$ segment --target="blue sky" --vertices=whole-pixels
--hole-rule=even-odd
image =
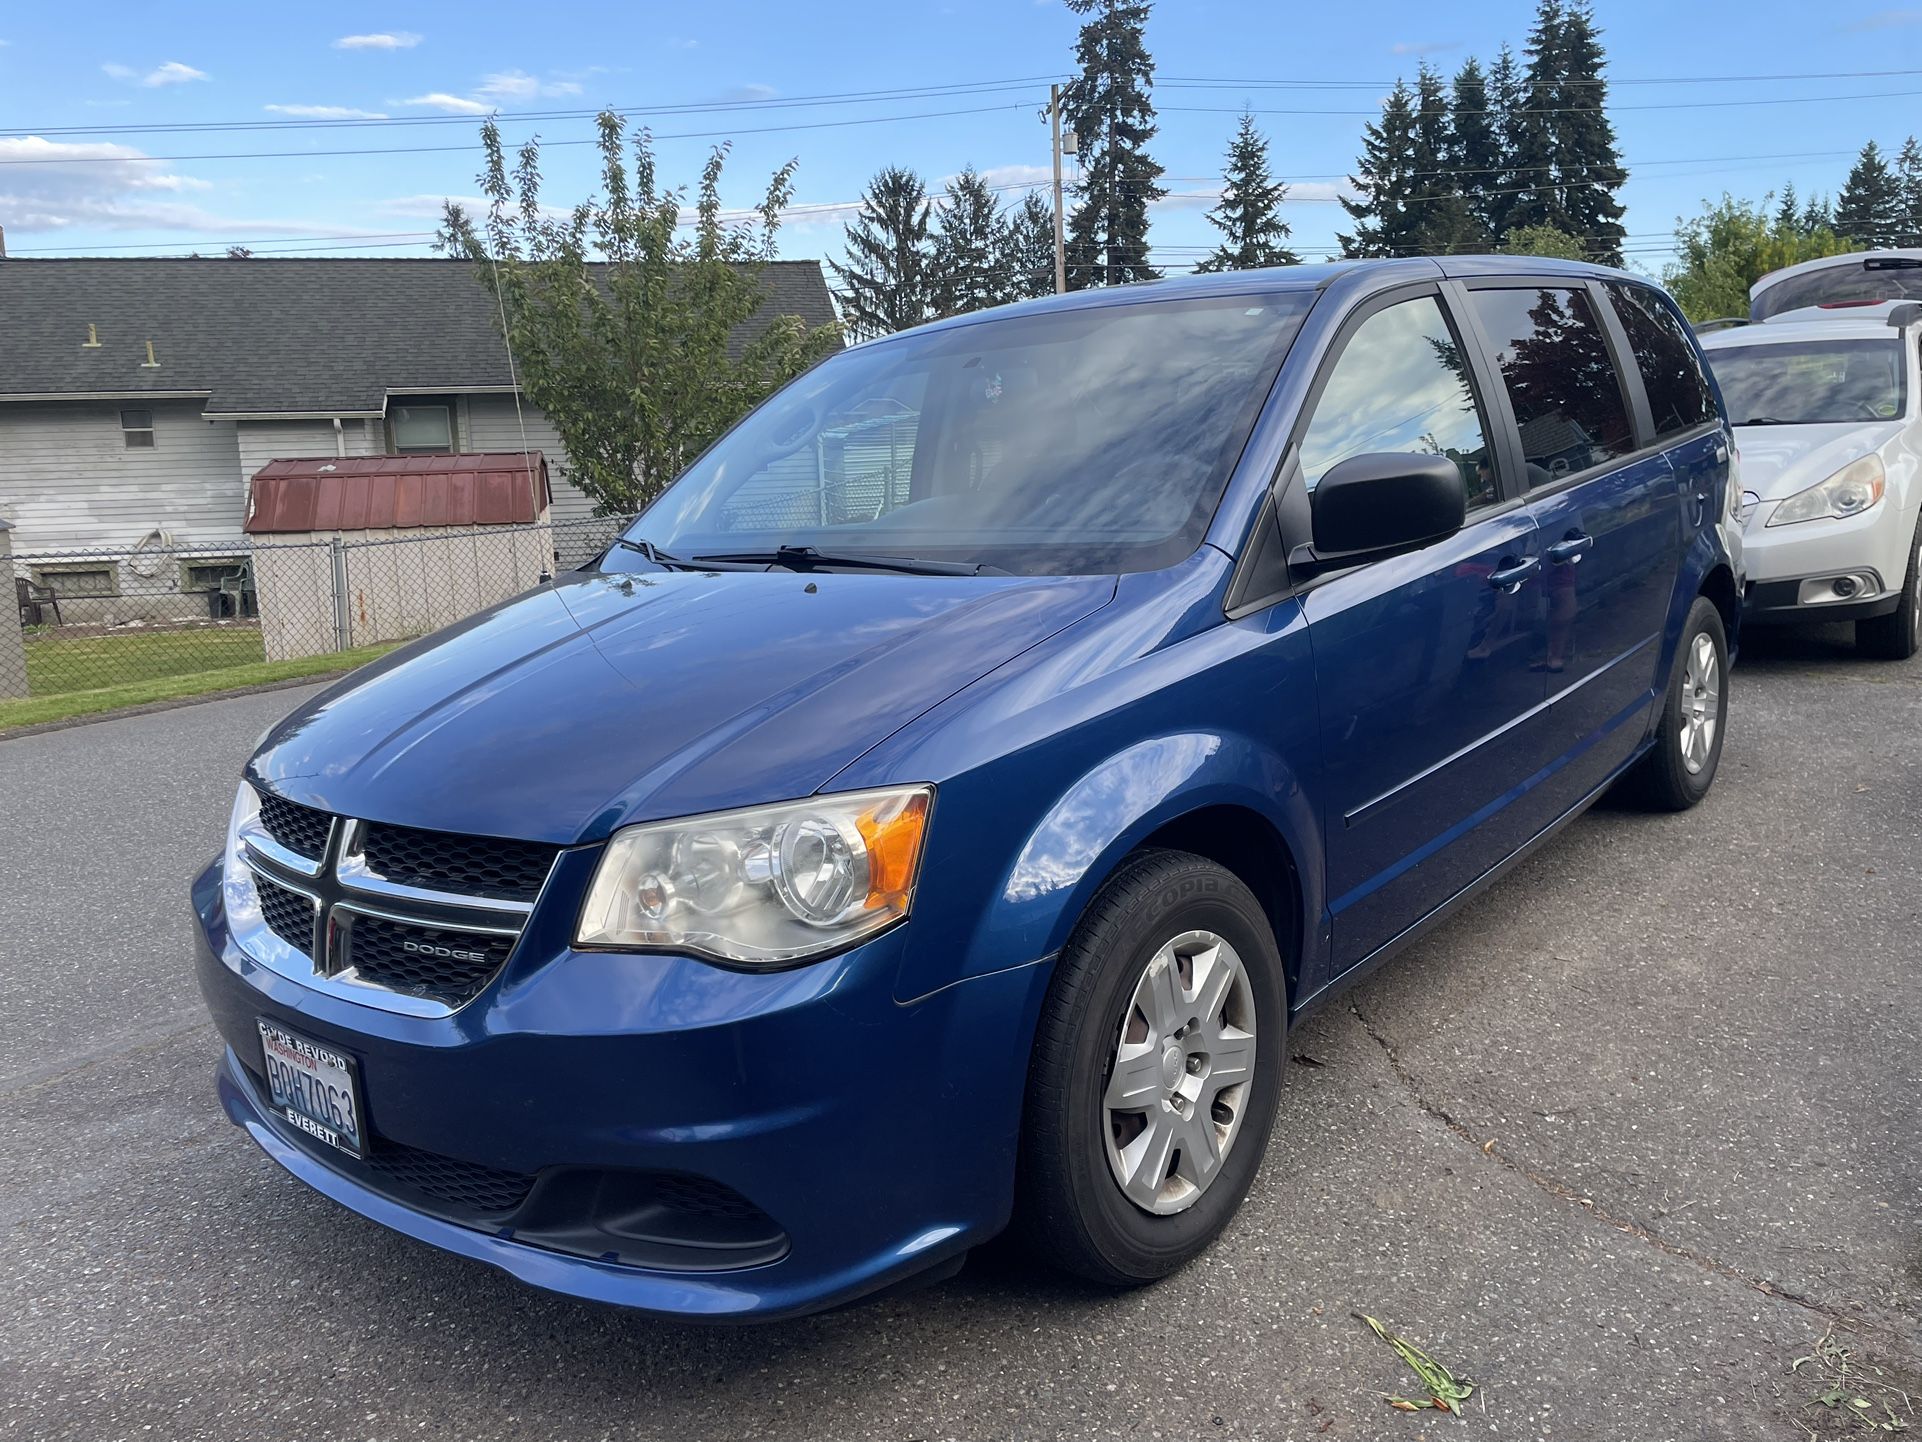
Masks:
[[[588,118],[513,119],[516,112],[647,106],[659,143],[667,179],[692,179],[709,145],[733,137],[726,200],[751,203],[774,165],[798,156],[797,207],[781,241],[785,256],[835,255],[846,211],[878,164],[907,164],[936,182],[971,163],[1008,191],[1046,175],[1045,77],[1068,69],[1078,21],[1058,0],[935,0],[598,6],[456,3],[264,7],[192,2],[160,5],[62,6],[0,8],[0,163],[0,186],[0,216],[10,253],[163,253],[247,243],[260,252],[424,255],[442,196],[474,193],[476,116],[498,106],[510,142],[537,131],[548,144],[548,198],[571,203],[594,183]],[[1676,216],[1725,189],[1756,196],[1791,179],[1801,192],[1835,190],[1864,139],[1893,148],[1922,125],[1922,10],[1868,3],[1636,3],[1600,6],[1613,81],[1611,104],[1631,178],[1625,192],[1631,265],[1659,272]],[[1332,201],[1386,88],[1426,57],[1445,71],[1508,40],[1519,49],[1533,13],[1530,0],[1304,6],[1222,0],[1161,0],[1150,23],[1162,128],[1154,147],[1175,193],[1156,210],[1152,240],[1170,268],[1188,265],[1213,236],[1203,217],[1237,111],[1252,105],[1295,192],[1286,213],[1303,253],[1326,253],[1346,218]],[[410,123],[168,131],[165,127],[368,118]],[[815,97],[946,87],[943,93],[819,101]]]

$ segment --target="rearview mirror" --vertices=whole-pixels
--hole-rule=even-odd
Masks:
[[[1351,564],[1404,552],[1441,540],[1459,531],[1464,523],[1467,491],[1460,465],[1448,456],[1401,453],[1373,453],[1350,457],[1329,468],[1311,494],[1313,549],[1312,563]]]

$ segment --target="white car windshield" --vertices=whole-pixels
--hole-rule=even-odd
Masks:
[[[1902,349],[1893,334],[1889,339],[1821,340],[1725,346],[1706,351],[1734,425],[1799,424],[1883,421],[1900,417],[1905,411],[1906,393]]]
[[[786,547],[1029,574],[1100,573],[1160,568],[1196,550],[1314,293],[1300,289],[1010,314],[954,327],[911,333],[834,356],[774,396],[701,457],[637,522],[630,535],[682,560],[738,560]]]

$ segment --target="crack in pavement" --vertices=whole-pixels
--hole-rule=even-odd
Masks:
[[[1501,1150],[1494,1137],[1477,1137],[1471,1128],[1428,1099],[1387,1038],[1352,1001],[1347,1008],[1371,1040],[1379,1047],[1394,1075],[1415,1105],[1483,1156],[1518,1175],[1543,1192],[1570,1203],[1614,1229],[1641,1240],[1667,1255],[1805,1310],[1831,1323],[1859,1332],[1874,1332],[1906,1352],[1910,1342],[1893,1328],[1831,1306],[1744,1271],[1707,1254],[1665,1239],[1641,1223],[1615,1213],[1575,1188],[1533,1168]]]

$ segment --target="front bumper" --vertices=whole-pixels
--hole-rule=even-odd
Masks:
[[[214,867],[193,886],[198,981],[227,1047],[217,1078],[223,1108],[272,1158],[318,1191],[395,1230],[554,1291],[690,1320],[767,1320],[836,1305],[943,1264],[1002,1229],[1010,1212],[1018,1126],[1032,1030],[1049,967],[1030,963],[951,986],[906,1007],[892,997],[902,946],[900,929],[840,957],[780,974],[730,972],[682,957],[573,952],[537,917],[502,977],[450,1017],[407,1017],[315,991],[261,967],[235,945],[227,929]],[[410,1160],[421,1154],[477,1175],[536,1178],[525,1203],[481,1213],[396,1185],[307,1139],[273,1115],[257,1081],[261,1016],[348,1052],[358,1062],[371,1147]],[[743,1200],[778,1227],[779,1246],[748,1246],[742,1266],[715,1252],[686,1265],[634,1265],[620,1245],[602,1247],[600,1228],[631,1234],[632,1181],[660,1176],[687,1178]],[[572,1197],[581,1214],[557,1217]]]
[[[1750,517],[1743,536],[1748,585],[1744,601],[1744,621],[1753,624],[1804,624],[1865,619],[1895,610],[1908,563],[1908,538],[1913,534],[1913,513],[1904,519],[1890,500],[1854,517],[1808,521],[1771,529],[1765,524],[1780,503],[1761,503]],[[1837,595],[1834,581],[1845,576],[1854,587],[1849,595]]]

